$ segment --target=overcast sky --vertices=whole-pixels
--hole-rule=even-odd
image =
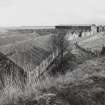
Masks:
[[[27,26],[48,25],[65,24],[93,24],[91,23],[100,24],[105,24],[105,0],[0,0],[0,26]]]

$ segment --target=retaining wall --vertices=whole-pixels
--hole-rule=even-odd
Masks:
[[[76,33],[73,33],[72,35],[72,33],[68,31],[66,37],[67,40],[74,40],[80,38],[84,38],[90,36],[92,36],[99,33],[105,33],[103,32],[96,32],[90,31],[84,32],[86,31],[81,32],[81,37],[79,36],[80,32]]]
[[[52,52],[49,56],[40,63],[40,65],[36,66],[36,67],[33,71],[29,71],[28,74],[28,80],[29,84],[36,81],[41,74],[45,72],[47,68],[54,60],[55,58],[56,60],[56,58],[59,54],[58,49],[55,50],[57,51]]]

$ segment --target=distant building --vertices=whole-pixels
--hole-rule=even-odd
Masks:
[[[105,31],[105,26],[103,26],[103,31]]]
[[[57,29],[63,29],[67,30],[67,35],[66,36],[68,40],[78,39],[76,38],[86,36],[90,35],[90,31],[93,30],[93,32],[96,32],[97,31],[97,27],[96,29],[95,24],[94,26],[88,25],[58,25],[54,27]]]
[[[91,31],[91,25],[58,25],[54,27],[57,29],[64,29],[73,30],[84,31],[82,30],[87,31]]]
[[[96,34],[97,32],[101,32],[105,31],[105,26],[99,25],[101,26],[96,26],[95,24],[89,25],[85,24],[79,25],[81,24],[77,25],[73,25],[75,24],[71,25],[59,25],[55,26],[55,29],[62,29],[67,30],[67,35],[66,36],[68,39],[69,40],[75,39],[79,37],[83,37]]]

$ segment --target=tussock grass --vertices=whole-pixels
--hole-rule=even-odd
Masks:
[[[64,74],[63,75],[59,74],[55,77],[51,77],[49,76],[51,75],[47,74],[41,78],[36,80],[36,76],[31,77],[29,78],[30,82],[27,80],[26,84],[24,84],[24,88],[22,88],[21,84],[14,83],[14,81],[12,81],[11,77],[6,77],[9,79],[5,79],[5,87],[1,90],[0,91],[0,105],[81,105],[79,104],[88,105],[102,105],[104,104],[105,94],[105,84],[104,86],[105,78],[100,74],[104,74],[104,68],[105,63],[104,60],[105,58],[103,56],[102,58],[98,58],[93,60],[86,61],[85,63],[78,66],[78,68],[71,72],[72,71],[67,72]],[[96,98],[98,97],[103,97],[101,98]],[[94,80],[94,76],[95,74],[95,78]],[[28,69],[27,72],[29,71]]]
[[[22,103],[18,105],[25,105],[27,104],[21,104],[24,103],[31,101],[33,102],[33,100],[35,101],[36,99],[38,103],[39,101],[37,100],[44,99],[44,97],[46,102],[46,97],[49,97],[54,95],[55,97],[55,94],[51,93],[47,92],[49,93],[44,92],[45,89],[45,91],[48,90],[53,87],[56,89],[59,89],[63,87],[59,87],[62,85],[60,84],[64,84],[64,81],[63,76],[59,75],[59,77],[53,78],[55,77],[50,77],[50,75],[46,75],[48,76],[46,77],[41,78],[36,81],[30,81],[32,82],[27,81],[27,83],[25,85],[24,90],[21,85],[21,84],[14,83],[14,81],[10,78],[12,77],[8,77],[8,79],[5,79],[5,85],[3,89],[1,90],[0,91],[0,105],[17,105],[19,104],[17,103]],[[32,78],[30,77],[29,79],[36,79],[36,77],[32,77]]]
[[[105,91],[104,79],[97,80],[94,81],[91,77],[84,78],[84,74],[81,73],[77,74],[79,72],[76,70],[72,72],[68,72],[64,75],[59,74],[57,77],[50,77],[50,75],[44,76],[46,77],[41,78],[35,82],[35,81],[27,82],[24,89],[22,90],[20,87],[22,86],[14,85],[11,81],[11,83],[6,82],[8,83],[0,92],[0,105],[56,105],[76,105],[80,104],[87,105],[104,105],[100,103],[103,102],[105,94],[104,93]],[[81,76],[78,78],[75,76],[77,75]],[[31,80],[36,78],[37,77],[32,77]],[[102,100],[101,98],[96,98],[100,96],[102,96]],[[99,75],[100,77],[98,78],[104,78]],[[82,72],[81,70],[80,72]]]

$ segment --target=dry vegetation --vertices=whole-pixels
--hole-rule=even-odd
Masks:
[[[0,40],[3,40],[1,41],[2,45],[0,47],[0,52],[1,52],[8,56],[13,62],[17,64],[21,67],[25,69],[28,69],[26,68],[33,70],[37,64],[38,64],[50,54],[51,50],[50,35],[42,36],[37,36],[37,34],[35,32],[30,34],[22,33],[21,34],[16,32],[12,32],[12,35],[11,33],[7,34],[7,32],[3,37],[5,38],[2,38],[2,36],[0,36]]]
[[[79,45],[81,45],[81,47],[86,48],[90,48],[91,49],[92,48],[94,50],[101,50],[101,49],[105,44],[105,33],[100,33],[102,34],[97,34],[94,36],[89,37],[89,36],[86,38],[80,39],[79,41]]]
[[[29,77],[25,84],[24,82],[24,86],[20,83],[18,78],[16,73],[15,77],[16,81],[15,82],[11,75],[8,75],[6,80],[4,78],[5,84],[0,90],[0,105],[104,105],[105,103],[105,77],[105,57],[103,56],[94,58],[92,57],[88,58],[88,54],[84,53],[81,53],[78,57],[73,55],[69,53],[69,54],[66,55],[64,60],[67,64],[64,65],[68,68],[65,69],[69,70],[64,74],[59,74],[55,76],[50,76],[47,72],[43,77],[43,78],[38,79],[34,76],[30,79]],[[40,38],[35,41],[32,40],[28,42],[18,46],[14,46],[19,50],[23,51],[23,52],[31,49],[34,42],[37,46],[35,47],[41,48],[40,50],[39,48],[39,52],[41,52],[47,51],[45,47],[43,51],[42,51],[42,46],[47,46],[48,43],[44,45],[44,41],[47,42],[45,35],[43,38]],[[5,66],[6,62],[8,65],[12,61],[3,55],[0,62],[0,70],[3,71],[8,69]],[[17,71],[17,67],[20,70],[15,64],[11,64],[16,66],[9,68],[9,72],[12,71]],[[5,52],[9,51],[13,51],[8,48],[1,50]],[[1,60],[6,59],[5,62]],[[73,67],[69,68],[71,64]],[[23,47],[27,49],[23,50]],[[27,75],[29,70],[28,71],[27,69]],[[69,60],[68,62],[65,60]],[[28,81],[32,80],[31,81],[31,82]],[[1,83],[2,85],[2,80]]]
[[[88,105],[104,105],[105,95],[105,84],[104,86],[105,78],[105,57],[99,57],[101,58],[96,58],[92,60],[87,61],[82,64],[78,66],[79,67],[71,72],[68,72],[64,75],[60,75],[56,77],[51,77],[48,75],[44,78],[33,83],[25,85],[25,88],[23,92],[18,86],[11,85],[13,84],[6,85],[6,87],[1,90],[0,103],[0,105],[56,105],[81,105],[79,104]]]

